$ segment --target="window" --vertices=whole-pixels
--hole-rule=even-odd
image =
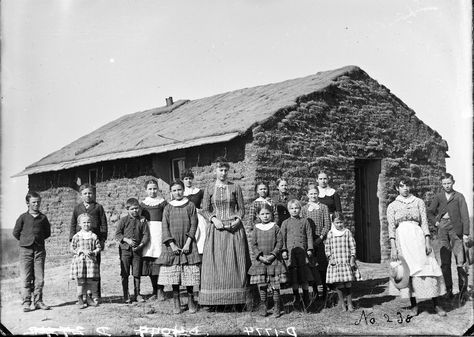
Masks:
[[[171,166],[171,175],[172,181],[179,179],[180,179],[180,175],[185,169],[185,159],[184,157],[182,158],[178,158],[172,159]]]
[[[94,168],[96,169],[89,169],[89,184],[92,184],[90,185],[95,186],[97,182],[98,176],[98,169]]]

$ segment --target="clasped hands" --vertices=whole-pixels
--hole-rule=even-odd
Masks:
[[[131,246],[133,251],[135,252],[141,249],[142,247],[139,242],[138,242],[135,240],[127,238],[125,238],[122,240]]]
[[[96,253],[94,251],[88,250],[80,250],[80,249],[76,251],[79,257],[80,255],[81,257],[81,253],[84,257],[92,257],[90,258],[96,257]]]
[[[179,247],[173,240],[170,244],[170,246],[172,250],[175,255],[180,255],[181,253],[188,254],[190,251],[190,244],[188,243],[184,243],[186,244],[182,247],[184,248],[179,248]]]
[[[288,260],[289,256],[288,258],[288,253],[287,251],[283,251],[282,253],[282,257],[284,260]],[[312,257],[313,255],[313,251],[311,250],[307,250],[307,253],[308,257]]]
[[[265,264],[270,264],[274,261],[276,257],[274,255],[270,254],[266,255],[262,255],[258,257],[259,261]]]
[[[241,220],[238,218],[236,218],[231,222],[229,227],[224,226],[223,222],[219,219],[217,217],[213,217],[211,220],[212,223],[217,230],[226,230],[233,231],[238,228],[238,227],[241,223]]]

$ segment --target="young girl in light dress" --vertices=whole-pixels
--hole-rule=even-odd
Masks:
[[[162,248],[162,217],[164,209],[167,204],[166,200],[161,196],[157,181],[152,179],[145,182],[145,187],[147,196],[140,204],[142,215],[147,221],[149,228],[150,236],[150,240],[143,249],[142,255],[143,259],[142,274],[145,276],[149,276],[151,281],[153,292],[149,300],[157,300],[162,301],[165,299],[164,294],[164,286],[157,283],[160,271],[160,266],[158,263],[158,259],[161,254]]]
[[[100,253],[101,246],[98,237],[91,230],[91,218],[89,214],[84,213],[79,215],[77,221],[81,228],[81,230],[73,236],[71,243],[71,250],[74,254],[71,265],[70,274],[72,279],[77,279],[77,287],[78,305],[81,310],[89,305],[94,306],[98,306],[99,301],[98,286],[100,274],[97,257]]]
[[[344,219],[342,213],[335,212],[333,226],[329,232],[325,244],[325,251],[329,262],[327,272],[326,279],[326,283],[332,285],[338,295],[338,306],[342,311],[346,311],[346,307],[345,300],[347,300],[347,310],[354,311],[352,300],[352,289],[351,291],[352,282],[360,280],[361,276],[356,264],[355,258],[356,252],[356,244],[354,239],[350,230],[344,227]]]
[[[280,283],[286,283],[286,268],[281,259],[281,250],[283,246],[283,238],[279,228],[272,219],[274,210],[273,207],[265,203],[258,209],[258,217],[260,222],[255,225],[251,242],[251,246],[254,254],[252,261],[252,265],[247,273],[250,275],[250,284],[257,284],[259,289],[261,304],[259,312],[261,316],[266,316],[268,308],[267,297],[267,288],[270,287],[273,294],[274,306],[273,311],[274,317],[281,317],[280,288]]]

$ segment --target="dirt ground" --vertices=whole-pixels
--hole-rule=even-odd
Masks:
[[[359,263],[363,280],[354,284],[353,290],[356,308],[354,312],[340,312],[336,307],[320,309],[320,302],[315,303],[315,312],[305,314],[292,311],[291,300],[291,290],[286,289],[282,292],[285,305],[285,314],[276,319],[271,316],[265,318],[258,316],[256,312],[237,312],[230,307],[218,312],[208,312],[202,309],[195,314],[190,314],[186,311],[180,315],[173,315],[171,294],[167,293],[168,299],[163,302],[151,301],[139,304],[135,303],[131,305],[122,304],[118,254],[114,248],[104,251],[102,269],[102,303],[99,307],[80,310],[75,305],[76,282],[68,279],[69,271],[69,260],[68,256],[62,264],[56,260],[47,263],[44,293],[44,302],[52,306],[50,311],[38,310],[23,314],[20,299],[20,281],[18,277],[8,278],[8,274],[2,274],[1,287],[1,322],[12,334],[44,334],[70,336],[80,334],[93,335],[191,336],[196,335],[295,336],[336,334],[341,335],[409,335],[413,334],[436,335],[463,335],[473,323],[474,302],[470,301],[461,306],[457,299],[450,301],[446,299],[441,300],[441,304],[447,311],[447,317],[439,317],[433,312],[430,301],[421,302],[420,306],[423,311],[419,316],[407,320],[408,310],[408,301],[387,294],[388,281],[386,264],[373,264]],[[142,278],[142,294],[148,297],[151,292],[150,281],[146,278]],[[186,303],[185,295],[182,296],[182,305]]]

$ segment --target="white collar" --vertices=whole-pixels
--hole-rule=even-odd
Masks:
[[[320,209],[320,204],[319,202],[315,203],[315,202],[308,201],[307,206],[308,204],[308,210],[311,211],[314,209]]]
[[[196,194],[200,191],[200,189],[196,187],[189,187],[191,188],[185,187],[184,192],[184,196],[186,196]]]
[[[225,182],[223,182],[217,179],[215,183],[216,187],[227,187],[228,183],[227,179]]]
[[[396,198],[396,200],[397,200],[403,203],[408,204],[413,202],[416,198],[414,195],[410,195],[407,197],[406,198],[400,195],[399,194]]]
[[[148,206],[156,206],[162,203],[165,200],[161,197],[154,198],[148,197],[146,197],[143,201],[144,204]]]
[[[266,224],[260,223],[256,224],[255,227],[261,230],[266,231],[274,227],[275,223],[276,222],[270,222]]]
[[[256,199],[254,200],[260,202],[265,202],[269,204],[270,204],[270,201],[268,197],[267,198],[259,197]]]
[[[81,237],[84,239],[88,239],[92,238],[93,231],[92,233],[92,231],[86,232],[82,230],[79,232],[81,233]]]
[[[184,198],[178,201],[179,200],[172,200],[168,203],[171,204],[173,206],[181,206],[185,204],[189,201],[187,198]]]
[[[348,229],[346,228],[345,228],[342,230],[340,230],[336,229],[334,225],[332,225],[331,229],[331,233],[332,232],[334,236],[339,237],[345,234]]]
[[[326,196],[332,196],[336,192],[335,189],[329,187],[323,188],[319,186],[318,187],[319,193],[319,197],[324,198]]]

